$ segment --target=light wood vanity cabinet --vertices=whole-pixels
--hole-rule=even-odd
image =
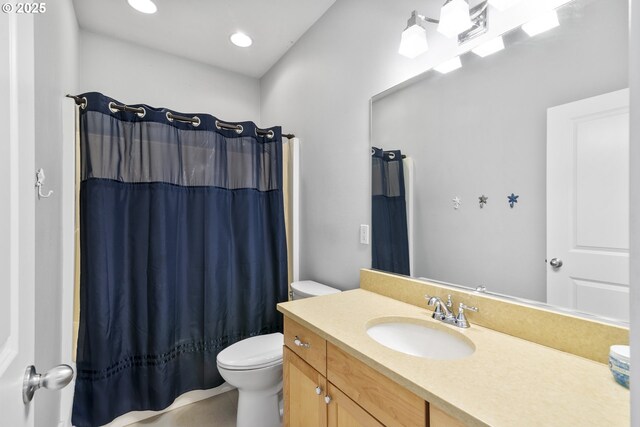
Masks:
[[[284,378],[284,427],[374,427],[395,426],[418,427],[450,427],[446,424],[429,423],[428,403],[340,349],[294,321],[285,317],[285,342],[283,366]]]

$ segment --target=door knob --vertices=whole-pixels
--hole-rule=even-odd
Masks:
[[[65,364],[61,364],[42,374],[36,373],[35,367],[32,365],[27,367],[23,382],[23,401],[26,405],[31,401],[36,390],[42,387],[52,390],[57,390],[63,388],[72,380],[74,372],[72,368]]]
[[[549,262],[552,268],[557,269],[559,269],[563,264],[562,260],[557,258],[552,258]]]

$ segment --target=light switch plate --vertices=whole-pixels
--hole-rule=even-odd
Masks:
[[[367,244],[367,246],[370,242],[370,240],[369,225],[365,224],[361,224],[360,227],[360,243],[363,244]]]

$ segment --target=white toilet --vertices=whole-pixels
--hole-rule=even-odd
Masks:
[[[217,366],[222,377],[231,385],[237,387],[239,393],[238,397],[237,426],[242,427],[262,426],[267,427],[280,427],[281,421],[279,403],[282,386],[282,347],[284,342],[283,334],[279,333],[251,337],[238,342],[228,347],[219,353],[217,357]]]
[[[313,281],[309,280],[299,281],[291,283],[291,299],[294,300],[316,296],[332,294],[342,292],[335,288]]]
[[[238,389],[237,427],[280,427],[282,423],[281,403],[282,393],[282,360],[284,340],[283,334],[279,333],[251,337],[238,342],[221,351],[217,357],[217,365],[220,373],[226,382]],[[340,290],[311,281],[292,282],[292,299],[298,299],[341,292]]]

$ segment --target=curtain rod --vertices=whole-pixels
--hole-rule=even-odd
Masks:
[[[143,107],[132,107],[125,105],[119,105],[113,102],[109,102],[109,110],[114,110],[137,113],[141,118],[147,113]],[[171,121],[175,120],[181,122],[193,124],[196,127],[200,125],[201,121],[197,116],[191,117],[176,115],[170,112],[166,113],[167,120]],[[220,129],[233,130],[239,133],[242,133],[243,129],[242,125],[223,122],[216,120],[215,126]],[[66,97],[73,99],[77,105],[84,109],[87,104],[87,99],[84,97],[76,96],[67,94]],[[272,130],[268,130],[256,128],[256,134],[260,136],[266,136],[269,138],[273,138],[274,134]],[[282,134],[282,136],[290,139],[295,138],[295,134]]]

